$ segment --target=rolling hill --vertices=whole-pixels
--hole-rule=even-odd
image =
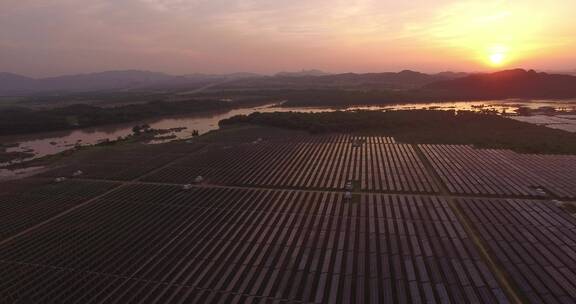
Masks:
[[[456,79],[441,81],[426,85],[423,90],[434,92],[434,95],[450,97],[477,98],[479,99],[492,98],[571,98],[576,97],[576,76],[556,74],[541,73],[531,70],[516,69],[486,74],[476,74]]]
[[[36,79],[9,73],[0,73],[0,95],[20,95],[61,92],[69,93],[78,92],[145,89],[168,88],[183,87],[183,88],[232,79],[236,79],[255,76],[254,74],[244,73],[239,73],[227,75],[213,75],[197,74],[178,76],[155,72],[132,70],[127,70],[123,71],[109,71],[98,73],[80,74]]]

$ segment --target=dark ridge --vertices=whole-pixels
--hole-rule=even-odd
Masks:
[[[215,100],[188,100],[184,101],[174,102],[155,101],[142,104],[137,104],[115,107],[106,107],[106,108],[80,104],[46,110],[33,110],[25,108],[10,108],[0,111],[0,135],[22,134],[40,132],[67,130],[111,124],[123,123],[164,116],[206,111],[227,110],[234,106],[230,102]]]
[[[569,98],[576,97],[576,77],[569,75],[539,73],[533,70],[516,69],[487,74],[478,74],[456,79],[442,81],[430,84],[424,87],[424,90],[429,90],[433,92],[437,95],[444,95],[450,97],[471,97],[484,99],[487,98]]]

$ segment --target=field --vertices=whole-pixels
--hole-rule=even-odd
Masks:
[[[0,302],[65,303],[79,302],[86,303],[570,303],[576,296],[576,217],[570,214],[576,193],[576,156],[518,154],[509,150],[477,149],[468,146],[400,143],[391,137],[342,134],[312,135],[296,132],[273,136],[273,132],[248,129],[239,133],[225,131],[200,138],[194,143],[173,143],[145,149],[105,150],[95,152],[36,178],[33,191],[17,190],[0,195],[0,278]],[[54,184],[53,177],[68,176],[66,181]],[[349,181],[353,184],[349,198],[344,189]],[[202,183],[194,183],[199,174],[203,177]],[[70,177],[80,169],[82,176]]]

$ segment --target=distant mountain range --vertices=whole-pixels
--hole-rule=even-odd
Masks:
[[[411,71],[358,74],[353,73],[337,74],[330,74],[317,70],[305,70],[298,72],[282,72],[272,76],[266,76],[250,73],[240,73],[220,75],[200,74],[193,74],[178,76],[155,72],[132,70],[125,71],[111,71],[98,73],[70,75],[46,78],[31,78],[9,73],[0,73],[0,95],[18,95],[52,93],[67,93],[97,91],[126,90],[153,89],[184,89],[217,83],[223,83],[218,87],[224,89],[279,89],[337,88],[354,89],[408,89],[417,88],[438,81],[452,79],[464,76],[468,74],[447,72],[432,75]]]
[[[452,79],[469,75],[464,73],[456,73],[448,72],[436,74],[426,74],[407,70],[399,72],[371,73],[356,74],[358,73],[328,74],[318,71],[304,71],[300,73],[280,73],[274,76],[244,79],[228,83],[221,87],[228,89],[351,89],[370,90],[374,89],[383,90],[402,90],[419,88],[425,85],[439,81]]]
[[[518,69],[491,73],[480,73],[474,74],[447,72],[428,74],[407,70],[401,72],[328,74],[318,70],[305,70],[298,72],[282,72],[272,76],[266,76],[250,73],[239,73],[222,75],[196,74],[177,76],[154,72],[132,70],[73,75],[37,79],[9,73],[0,73],[0,95],[19,95],[53,93],[68,93],[102,91],[126,91],[176,89],[196,89],[209,87],[213,90],[235,91],[294,90],[340,90],[406,92],[403,96],[427,96],[433,99],[454,99],[458,98],[475,99],[498,98],[569,98],[576,97],[576,76],[564,74],[551,74]]]
[[[275,76],[282,77],[295,77],[316,76],[324,76],[329,75],[331,74],[318,70],[313,69],[311,70],[304,70],[297,72],[280,72],[275,75]]]
[[[17,95],[50,92],[83,92],[90,91],[123,90],[145,88],[159,88],[182,87],[207,83],[253,77],[257,77],[260,75],[248,73],[240,73],[224,75],[190,74],[192,75],[176,76],[155,72],[132,70],[124,71],[110,71],[98,73],[83,74],[44,78],[32,78],[10,73],[0,73],[0,95]]]
[[[576,69],[571,69],[573,70],[566,69],[568,70],[550,70],[542,71],[550,74],[554,74],[571,75],[576,76]]]
[[[517,69],[485,74],[476,74],[456,79],[441,81],[426,85],[423,89],[428,91],[432,91],[442,96],[448,96],[468,98],[569,98],[576,97],[576,76],[556,74],[541,73],[531,70]]]

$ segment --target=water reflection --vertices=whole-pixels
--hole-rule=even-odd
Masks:
[[[322,112],[340,110],[400,110],[423,109],[483,111],[491,111],[499,113],[514,113],[521,107],[536,109],[544,107],[550,107],[557,110],[569,110],[576,111],[576,100],[560,101],[547,101],[498,100],[494,101],[429,103],[425,104],[407,104],[387,106],[369,106],[342,108],[338,109],[330,108],[284,108],[273,104],[257,107],[236,109],[229,111],[224,111],[162,118],[124,124],[111,125],[93,128],[61,132],[54,132],[21,136],[0,138],[1,143],[16,143],[20,145],[6,149],[10,152],[32,152],[36,158],[59,153],[72,148],[76,145],[93,145],[106,139],[114,140],[120,137],[124,137],[132,133],[132,127],[136,125],[148,124],[155,129],[168,129],[186,127],[185,131],[173,133],[176,139],[191,138],[193,130],[198,130],[200,134],[217,129],[219,121],[236,115],[258,112],[292,111],[303,112]]]

